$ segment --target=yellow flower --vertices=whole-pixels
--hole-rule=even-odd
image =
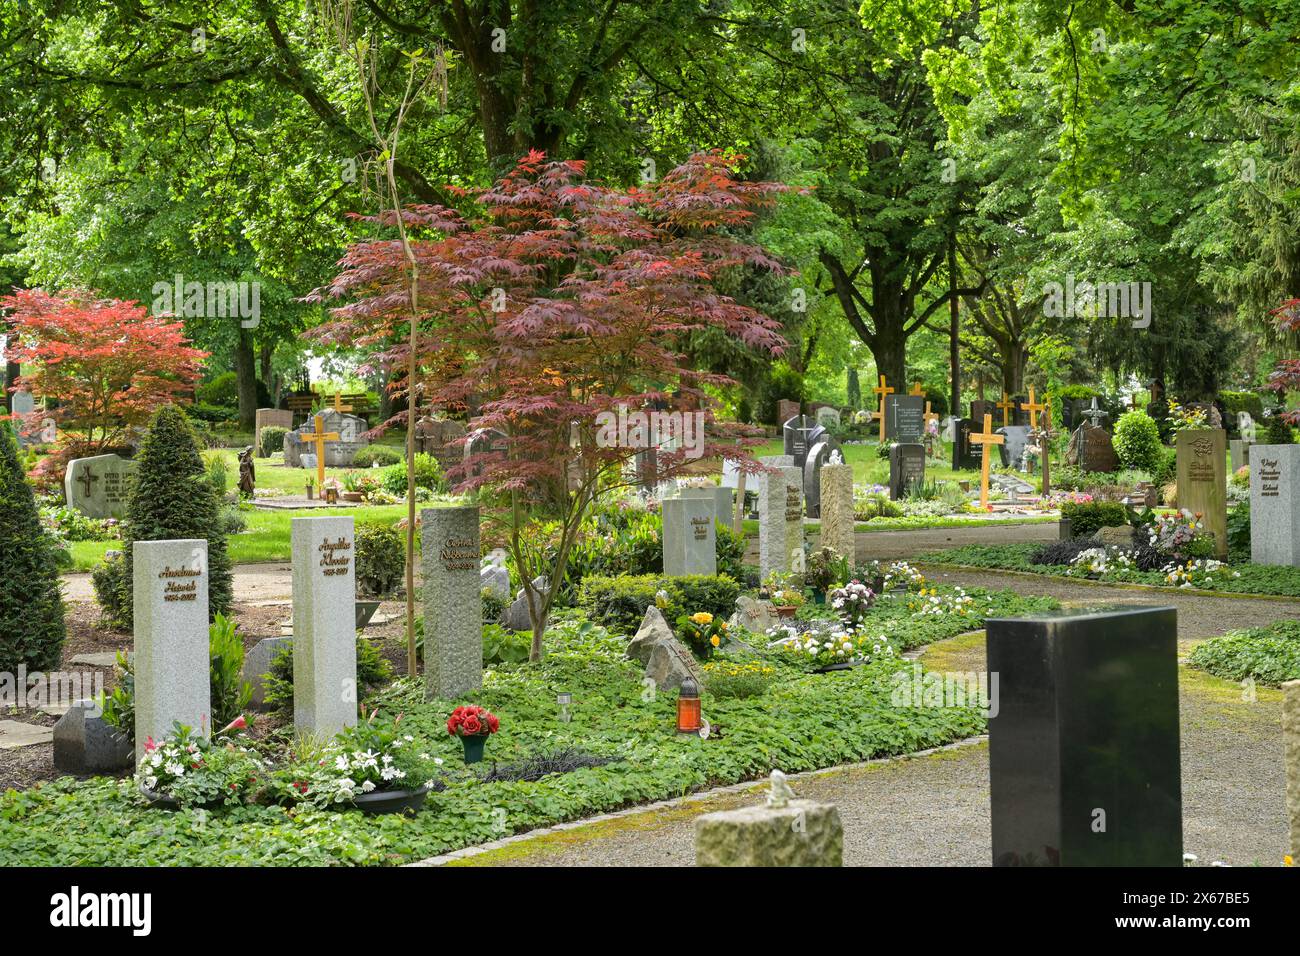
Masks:
[[[713,619],[712,615],[706,612],[698,612],[692,616],[691,619],[694,623],[701,625],[706,625],[711,623]]]
[[[1289,867],[1294,867],[1294,860],[1292,856],[1288,854],[1284,856],[1283,861],[1284,866]]]
[[[716,648],[720,645],[720,639],[718,635],[711,636],[710,642],[712,646]]]

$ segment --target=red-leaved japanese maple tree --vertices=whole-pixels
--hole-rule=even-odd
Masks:
[[[1288,391],[1300,390],[1300,359],[1283,359],[1278,361],[1270,377],[1266,387],[1277,393],[1279,399],[1283,398]],[[1300,333],[1300,299],[1290,299],[1271,311],[1276,318],[1279,332],[1293,334]],[[1300,409],[1283,413],[1282,418],[1291,425],[1300,425]]]
[[[0,326],[7,325],[10,336],[7,360],[22,363],[24,369],[16,387],[58,400],[58,407],[49,413],[63,432],[65,454],[78,455],[94,454],[123,441],[134,427],[143,426],[158,407],[173,402],[194,387],[201,375],[201,364],[207,353],[191,346],[180,321],[152,315],[139,302],[96,298],[93,293],[67,290],[54,295],[41,289],[25,289],[0,298]]]
[[[555,161],[533,151],[491,188],[464,192],[466,211],[431,205],[408,206],[403,212],[420,276],[417,396],[430,406],[476,408],[472,428],[500,432],[492,451],[477,451],[450,472],[459,492],[475,492],[497,522],[520,575],[531,616],[533,660],[541,655],[543,635],[557,588],[534,588],[534,577],[561,582],[584,516],[597,498],[628,484],[629,461],[642,449],[598,440],[601,414],[648,407],[702,412],[708,424],[698,457],[739,457],[751,473],[760,467],[744,456],[745,429],[715,421],[706,387],[733,384],[729,378],[689,368],[683,349],[689,335],[714,328],[755,350],[778,355],[784,346],[777,321],[716,291],[716,279],[726,270],[749,268],[783,271],[780,262],[738,236],[785,186],[737,179],[739,157],[700,153],[656,182],[625,190],[589,182],[582,161]],[[327,342],[376,348],[376,362],[401,369],[409,356],[401,332],[410,322],[409,266],[397,239],[358,242],[347,251],[335,282],[312,296],[347,299],[316,332]],[[672,478],[693,464],[686,447],[659,455],[658,478]],[[396,221],[392,213],[368,219],[379,228]],[[553,538],[540,543],[533,534],[545,522]]]

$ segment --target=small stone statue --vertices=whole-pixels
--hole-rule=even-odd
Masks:
[[[767,807],[778,809],[786,807],[791,799],[795,799],[795,794],[787,782],[787,777],[782,771],[774,769],[770,775],[770,790],[767,800]]]
[[[240,469],[239,488],[242,497],[253,498],[255,490],[255,467],[253,459],[253,447],[248,445],[238,456]]]

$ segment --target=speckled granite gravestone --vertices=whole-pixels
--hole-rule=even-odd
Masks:
[[[327,737],[357,723],[354,543],[354,519],[350,517],[304,517],[291,519],[293,567],[294,725],[299,731]]]
[[[820,546],[833,548],[836,552],[852,562],[856,562],[852,466],[848,464],[829,464],[823,466],[820,472],[821,505],[820,532]]]
[[[71,460],[65,472],[64,487],[66,500],[70,506],[93,518],[120,518],[124,516],[128,505],[129,479],[135,471],[135,462],[120,458],[116,453]]]
[[[759,488],[759,514],[760,576],[765,579],[773,571],[787,572],[791,570],[791,556],[793,548],[802,545],[802,502],[799,488],[802,477],[801,469],[796,466],[777,466],[775,473],[762,476]]]
[[[479,688],[482,682],[482,603],[479,572],[481,551],[478,507],[425,508],[421,513],[422,533],[426,698],[455,699]]]
[[[1205,532],[1216,535],[1216,557],[1227,558],[1228,548],[1226,518],[1226,433],[1221,429],[1193,429],[1176,432],[1177,498],[1179,508],[1201,514]]]
[[[1282,685],[1284,695],[1282,723],[1286,769],[1287,803],[1290,831],[1290,854],[1294,860],[1300,861],[1300,680],[1287,682]]]
[[[662,534],[664,574],[668,576],[701,575],[716,575],[715,501],[711,498],[681,497],[662,501]]]
[[[1300,445],[1257,445],[1252,448],[1252,461],[1250,477],[1251,529],[1251,561],[1258,564],[1300,566],[1300,449]]]
[[[148,737],[160,742],[172,729],[175,721],[210,734],[209,646],[207,541],[202,539],[133,542],[134,663],[135,681],[135,755],[138,763]]]

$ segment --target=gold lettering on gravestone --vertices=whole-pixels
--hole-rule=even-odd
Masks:
[[[691,519],[695,540],[706,540],[708,529],[711,519],[697,517]]]
[[[787,485],[786,504],[785,518],[787,523],[802,522],[802,503],[799,489],[791,485]]]
[[[325,576],[345,576],[349,574],[350,570],[352,542],[341,535],[337,540],[332,541],[328,539],[324,540],[317,550],[321,553],[320,565]]]
[[[183,583],[174,579],[197,578],[202,575],[202,570],[195,568],[172,568],[169,564],[157,575],[161,579],[167,579],[163,594],[164,602],[192,602],[197,600],[198,589],[196,580],[191,580],[187,583]]]
[[[1280,497],[1280,480],[1281,476],[1280,459],[1261,458],[1259,465],[1259,476],[1261,484],[1261,497]]]
[[[1213,450],[1213,442],[1208,439],[1198,439],[1190,443],[1195,456],[1189,464],[1188,475],[1190,480],[1198,482],[1214,482],[1216,477],[1216,470],[1210,456]]]
[[[446,571],[478,569],[480,560],[479,549],[472,538],[451,536],[446,541],[440,551],[440,558]]]

